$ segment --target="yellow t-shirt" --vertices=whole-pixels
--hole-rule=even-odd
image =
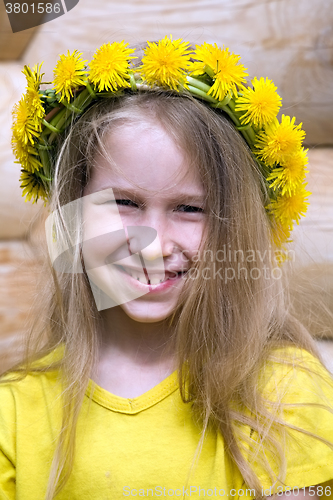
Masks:
[[[101,500],[140,497],[174,497],[194,499],[209,496],[213,498],[253,498],[253,494],[247,490],[240,473],[230,459],[224,445],[223,436],[207,433],[197,465],[188,476],[200,436],[200,429],[191,418],[190,405],[182,402],[178,388],[176,371],[157,386],[137,398],[127,399],[113,395],[96,385],[91,404],[88,396],[93,387],[90,379],[78,423],[76,451],[73,471],[66,486],[56,498],[60,500]],[[43,500],[60,422],[60,381],[55,371],[43,374],[29,375],[22,381],[0,384],[0,499]],[[265,394],[272,397],[282,397],[285,402],[329,403],[333,408],[332,380],[324,369],[305,351],[288,348],[289,353],[302,354],[306,365],[314,368],[319,375],[310,375],[302,369],[297,370],[272,362],[262,372],[260,383]],[[293,435],[285,446],[288,465],[285,487],[299,488],[299,498],[304,497],[304,487],[325,483],[322,492],[333,499],[333,450],[319,441],[293,430]],[[323,408],[290,406],[284,411],[284,418],[290,423],[316,433],[322,437],[333,441],[333,414]],[[263,487],[267,489],[272,485],[266,473],[254,464]],[[244,426],[249,436],[252,430]],[[321,496],[321,490],[311,489]]]

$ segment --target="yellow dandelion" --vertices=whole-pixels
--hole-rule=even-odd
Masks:
[[[24,144],[14,131],[12,138],[12,148],[14,155],[16,159],[15,163],[21,164],[24,169],[33,173],[41,168],[42,164],[39,159],[38,153],[36,149],[28,143],[29,144]]]
[[[39,91],[34,89],[27,89],[26,98],[28,104],[30,115],[33,120],[35,124],[36,131],[41,131],[41,122],[45,115],[45,112],[42,101],[41,102]]]
[[[28,65],[25,65],[23,71],[22,69],[22,73],[26,76],[27,84],[27,90],[39,90],[44,73],[42,74],[40,73],[41,69],[41,67],[43,63],[42,63],[38,65],[35,65],[32,70]]]
[[[26,201],[30,201],[33,199],[32,203],[36,203],[40,197],[47,203],[47,194],[41,178],[37,175],[28,171],[24,169],[21,171],[20,182],[21,182],[20,186],[23,190],[22,196],[26,197]]]
[[[253,89],[249,87],[242,90],[242,95],[237,98],[235,110],[238,111],[245,111],[240,120],[242,124],[249,124],[261,127],[269,123],[276,117],[281,106],[282,99],[276,92],[277,88],[272,81],[266,78],[266,80],[262,77],[259,81],[256,77],[252,81]]]
[[[291,232],[293,228],[291,223],[289,226],[281,224],[281,222],[276,222],[273,227],[272,230],[272,239],[274,243],[274,245],[280,248],[286,243],[291,242],[290,238]],[[278,260],[281,261],[281,259]],[[283,258],[282,261],[284,260]]]
[[[187,88],[186,81],[186,72],[190,65],[190,54],[189,43],[181,41],[183,39],[173,40],[170,34],[170,38],[166,37],[157,43],[149,43],[144,52],[145,54],[142,60],[142,65],[139,69],[144,80],[151,86],[156,85],[169,88],[178,91],[180,86]]]
[[[287,194],[291,195],[292,193],[296,192],[304,180],[305,174],[309,172],[305,168],[308,162],[307,151],[309,150],[302,148],[280,165],[282,166],[273,169],[271,173],[267,178],[268,181],[274,180],[269,186],[272,188],[281,190],[281,195]]]
[[[40,73],[43,62],[39,65],[35,65],[32,70],[29,66],[25,65],[22,73],[26,76],[27,82],[26,94],[25,94],[28,105],[30,115],[35,121],[35,128],[37,132],[41,132],[41,123],[45,113],[42,100],[40,98],[39,90],[43,74]]]
[[[17,137],[19,137],[24,144],[30,143],[33,144],[36,137],[38,137],[41,131],[41,113],[39,110],[36,114],[36,108],[27,95],[23,95],[17,104],[14,105],[12,113],[13,119],[13,124],[12,128],[15,133]]]
[[[136,58],[131,55],[135,49],[128,49],[126,44],[123,42],[118,42],[103,44],[96,52],[90,64],[89,78],[92,83],[97,86],[99,92],[106,90],[116,91],[118,88],[131,87],[127,80],[129,79],[128,72],[130,59]]]
[[[276,200],[272,200],[269,206],[267,207],[272,215],[274,216],[277,222],[281,223],[283,227],[292,227],[292,221],[296,221],[297,224],[299,224],[300,217],[305,215],[307,208],[309,204],[306,200],[311,193],[305,189],[306,184],[302,184],[298,190],[294,193],[290,195],[288,194],[278,196]]]
[[[273,166],[277,163],[284,163],[289,157],[293,155],[301,148],[302,142],[305,136],[305,132],[301,129],[302,123],[296,126],[294,125],[295,117],[291,118],[288,116],[282,115],[281,122],[280,124],[276,118],[270,124],[266,126],[264,131],[258,134],[255,146],[258,149],[257,156],[265,162],[268,166]]]
[[[71,97],[73,97],[73,90],[77,88],[81,85],[85,85],[85,79],[86,75],[85,66],[86,61],[81,60],[82,53],[79,53],[76,49],[71,55],[69,50],[67,55],[61,55],[54,70],[54,88],[56,92],[61,94],[60,102],[66,98],[69,102]]]
[[[237,86],[241,86],[246,81],[245,76],[247,76],[246,69],[242,64],[239,64],[240,56],[229,52],[228,48],[219,48],[216,43],[213,45],[205,42],[202,46],[196,46],[194,58],[198,60],[191,65],[191,73],[194,75],[204,74],[208,66],[213,73],[213,78],[215,81],[209,92],[213,97],[221,101],[228,95],[237,94]]]

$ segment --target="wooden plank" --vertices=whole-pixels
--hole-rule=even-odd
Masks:
[[[25,30],[20,32],[14,33],[12,31],[10,23],[6,12],[4,3],[0,1],[0,61],[8,61],[20,59],[27,48],[38,28],[38,27]]]

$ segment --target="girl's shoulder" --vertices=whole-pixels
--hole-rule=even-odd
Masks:
[[[259,387],[262,393],[267,397],[277,399],[285,403],[299,401],[306,403],[314,403],[323,400],[327,400],[333,406],[333,376],[315,355],[304,349],[296,347],[282,347],[273,349],[268,358],[263,365],[259,377]]]
[[[15,469],[17,465],[19,455],[26,458],[29,454],[29,450],[33,449],[38,450],[38,443],[44,443],[50,432],[52,437],[55,429],[59,427],[61,416],[61,401],[62,385],[58,370],[54,369],[46,371],[40,371],[50,367],[62,354],[62,348],[58,348],[35,361],[32,365],[37,371],[30,371],[26,373],[19,370],[23,365],[16,367],[0,377],[0,490],[10,494],[10,498],[15,498]],[[19,450],[21,443],[25,447],[23,455]],[[35,460],[31,457],[31,463]]]
[[[333,478],[332,466],[333,462],[333,377],[316,356],[304,349],[293,347],[285,347],[272,350],[267,360],[263,364],[259,377],[259,388],[263,404],[269,412],[272,418],[271,436],[275,438],[281,447],[286,459],[286,475],[284,483],[288,487],[302,488],[308,486],[321,484]],[[255,462],[253,466],[260,481],[264,488],[269,488],[272,482],[263,465]],[[250,439],[244,440],[243,444],[253,451],[259,440],[256,431],[247,427]],[[270,450],[265,450],[274,467],[275,462],[274,455],[270,455]],[[262,415],[257,415],[259,421]]]
[[[56,364],[53,368],[54,364],[62,358],[64,346],[60,345],[47,354],[42,356],[31,363],[31,369],[26,373],[23,369],[22,364],[0,376],[0,409],[2,410],[10,405],[17,407],[19,401],[30,406],[31,406],[43,397],[50,396],[56,392],[58,393],[61,386],[61,379],[59,370]]]

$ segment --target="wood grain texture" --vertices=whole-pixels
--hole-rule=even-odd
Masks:
[[[12,61],[20,59],[27,48],[38,28],[31,28],[21,32],[13,33],[11,27],[6,11],[4,3],[1,0],[0,5],[0,61]]]
[[[41,277],[41,262],[39,256],[32,253],[32,249],[25,241],[15,240],[0,242],[0,370],[3,370],[21,358],[22,352],[22,339],[27,334],[29,321],[31,317],[34,300],[38,297],[38,283]]]
[[[41,208],[30,203],[25,203],[19,181],[20,175],[20,166],[14,162],[15,160],[11,148],[11,128],[12,116],[11,112],[14,105],[20,98],[25,88],[25,76],[21,73],[22,63],[9,62],[0,64],[0,94],[1,98],[0,103],[0,239],[16,239],[25,237],[29,223],[33,217]]]
[[[295,225],[292,237],[295,243],[295,248],[297,252],[297,259],[301,265],[307,265],[315,262],[322,263],[329,262],[333,264],[333,148],[319,148],[308,151],[309,161],[307,179],[308,183],[307,188],[312,194],[309,198],[310,205],[307,212],[306,216],[301,219],[299,226]]]

